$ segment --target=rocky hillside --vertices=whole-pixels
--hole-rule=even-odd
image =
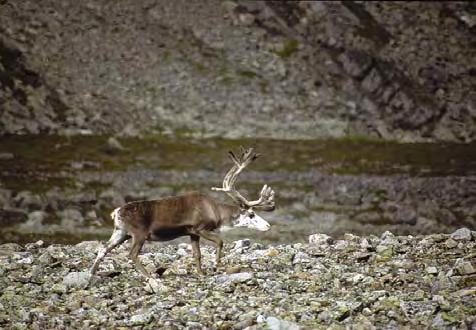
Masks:
[[[136,1],[2,0],[0,6],[0,133],[112,133],[132,135],[142,132],[185,132],[201,136],[303,138],[360,135],[407,141],[424,140],[473,141],[476,136],[476,106],[475,5],[470,2],[374,2],[352,1],[339,2],[297,1],[166,1],[140,0]]]
[[[42,241],[21,246],[12,243],[0,245],[0,327],[20,329],[117,328],[137,326],[147,329],[165,328],[170,329],[337,329],[348,327],[359,329],[424,329],[473,329],[476,325],[476,281],[475,256],[476,232],[463,228],[449,235],[437,234],[426,236],[395,236],[389,231],[380,236],[358,237],[348,233],[341,241],[322,234],[310,235],[308,244],[265,246],[245,240],[226,245],[225,264],[216,271],[212,270],[215,250],[210,246],[202,246],[203,260],[207,276],[196,276],[190,245],[185,244],[161,246],[154,244],[146,245],[141,258],[144,265],[161,279],[145,281],[128,261],[126,244],[106,257],[97,276],[88,284],[90,277],[86,271],[94,258],[98,242],[83,242],[73,246],[52,245],[45,248]]]

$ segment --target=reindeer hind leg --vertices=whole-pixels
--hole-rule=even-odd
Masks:
[[[132,247],[129,255],[131,260],[133,261],[139,271],[147,278],[153,278],[150,274],[142,264],[140,261],[138,256],[143,245],[146,239],[145,237],[135,236],[134,234],[133,238]]]

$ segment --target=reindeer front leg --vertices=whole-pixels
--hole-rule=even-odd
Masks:
[[[202,238],[203,238],[213,242],[216,244],[216,268],[220,267],[219,266],[222,255],[223,243],[223,241],[220,236],[214,233],[206,231],[202,231],[198,233]]]
[[[193,253],[194,256],[197,269],[197,271],[200,275],[204,275],[203,271],[201,267],[201,253],[199,244],[200,236],[193,234],[191,234],[190,237],[191,237],[191,241]]]

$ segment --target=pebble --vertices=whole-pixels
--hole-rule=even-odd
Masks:
[[[21,246],[1,245],[0,286],[2,284],[0,320],[4,320],[6,310],[9,318],[7,328],[16,323],[23,324],[23,328],[34,328],[33,322],[60,322],[51,326],[58,327],[67,320],[70,327],[112,328],[125,329],[135,327],[174,328],[281,329],[339,328],[348,323],[362,330],[389,323],[394,329],[410,325],[415,328],[427,328],[442,321],[434,318],[441,312],[442,320],[458,328],[464,327],[473,317],[467,308],[467,303],[474,295],[475,290],[470,281],[474,273],[474,267],[469,256],[475,247],[466,241],[459,249],[448,250],[444,240],[438,243],[430,239],[424,249],[416,248],[426,236],[408,237],[389,236],[383,241],[394,240],[393,245],[385,245],[376,237],[357,238],[347,235],[344,241],[358,250],[322,248],[314,244],[296,244],[269,246],[252,243],[240,253],[230,253],[234,246],[242,243],[225,243],[224,251],[227,258],[226,274],[214,270],[214,246],[202,246],[202,268],[207,275],[201,276],[192,271],[194,263],[192,258],[176,258],[178,248],[188,252],[188,245],[149,245],[139,258],[146,264],[160,260],[170,272],[164,272],[160,278],[145,280],[128,258],[126,247],[106,259],[90,284],[88,270],[95,257],[94,248],[102,243],[86,242],[68,246],[57,245],[39,246],[26,251]],[[382,247],[378,251],[396,250],[393,255],[383,258],[378,253],[363,251],[357,246],[364,238]],[[369,255],[358,262],[356,253],[365,253]],[[115,264],[113,273],[103,271]],[[31,263],[17,263],[27,258],[31,258]],[[465,257],[455,260],[455,255]],[[404,250],[404,246],[416,247]],[[274,257],[267,256],[271,250]]]

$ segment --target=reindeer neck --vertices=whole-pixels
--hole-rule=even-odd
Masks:
[[[232,224],[233,220],[237,218],[239,215],[240,210],[238,206],[233,205],[224,203],[218,203],[217,208],[220,218],[222,226],[232,226]]]

